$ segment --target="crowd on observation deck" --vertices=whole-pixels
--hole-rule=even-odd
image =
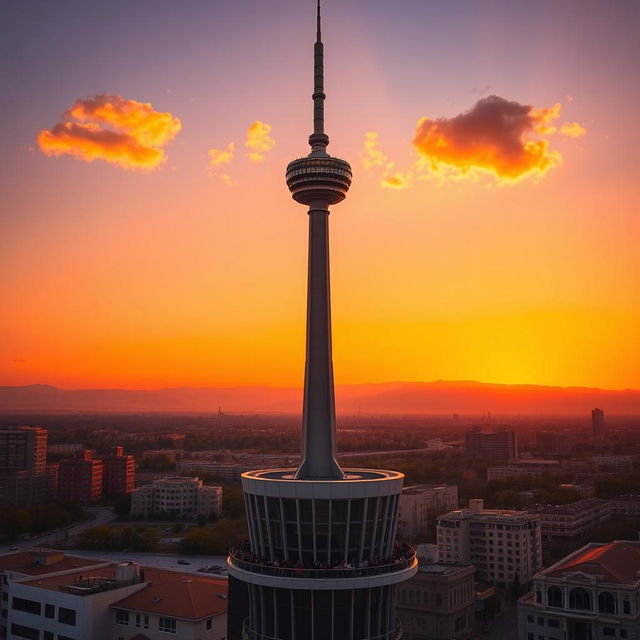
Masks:
[[[293,570],[294,574],[304,575],[309,571],[331,571],[367,569],[400,564],[415,557],[415,551],[410,544],[396,542],[390,559],[381,556],[377,556],[371,560],[365,559],[358,561],[352,559],[332,564],[325,562],[317,561],[310,563],[300,560],[294,561],[282,559],[266,560],[257,556],[252,552],[249,540],[243,540],[230,551],[231,556],[236,559],[245,562],[275,569],[284,569]]]

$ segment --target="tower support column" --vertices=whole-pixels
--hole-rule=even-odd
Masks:
[[[340,479],[344,476],[335,458],[336,451],[335,434],[335,406],[332,357],[328,228],[329,211],[327,202],[318,201],[311,204],[309,210],[309,236],[306,351],[303,416],[303,460],[296,476],[300,477]]]

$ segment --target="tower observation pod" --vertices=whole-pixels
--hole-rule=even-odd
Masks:
[[[324,130],[324,76],[319,0],[317,7],[317,36],[314,48],[313,132],[309,137],[310,155],[292,161],[286,169],[286,182],[294,200],[308,207],[309,233],[307,325],[302,435],[302,458],[299,468],[247,471],[241,476],[250,538],[231,549],[228,557],[230,612],[245,603],[246,616],[236,622],[230,614],[229,639],[260,640],[398,640],[403,634],[395,614],[395,587],[415,574],[419,565],[413,548],[396,540],[398,510],[404,475],[396,471],[341,468],[336,459],[336,430],[331,335],[328,228],[329,207],[344,200],[351,184],[352,172],[349,163],[326,153],[329,139]]]

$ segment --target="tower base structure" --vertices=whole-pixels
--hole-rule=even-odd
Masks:
[[[339,480],[303,480],[296,478],[296,469],[248,471],[242,477],[250,539],[232,549],[228,558],[229,575],[248,585],[249,617],[244,621],[242,635],[245,640],[397,640],[403,633],[395,615],[395,585],[408,579],[417,572],[418,565],[414,548],[396,543],[397,513],[404,475],[394,471],[359,469],[344,469],[345,477]]]

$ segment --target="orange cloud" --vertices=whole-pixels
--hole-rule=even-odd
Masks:
[[[65,112],[63,121],[57,124],[50,130],[41,130],[37,138],[38,144],[43,153],[49,156],[72,155],[87,162],[100,159],[126,170],[154,170],[166,160],[164,148],[181,130],[181,120],[170,113],[156,112],[150,103],[143,103],[116,95],[106,93],[75,102],[73,106]]]
[[[249,151],[248,156],[251,161],[256,162],[262,162],[267,152],[272,149],[275,144],[275,140],[270,137],[271,126],[260,121],[256,121],[248,128],[246,136],[245,146]]]
[[[227,173],[218,174],[219,168],[228,165],[233,161],[235,149],[235,142],[230,142],[225,149],[220,149],[212,148],[208,150],[209,162],[209,175],[213,176],[216,175],[226,184],[231,187],[232,181],[230,175]]]
[[[560,128],[560,133],[565,136],[573,138],[578,138],[584,136],[586,133],[586,128],[577,122],[569,122],[561,124],[563,125]]]
[[[397,189],[403,189],[408,188],[411,184],[412,176],[411,172],[406,173],[396,172],[392,174],[384,177],[383,177],[380,184],[384,187],[388,188]]]
[[[389,159],[382,150],[379,140],[379,134],[375,132],[366,132],[365,137],[363,157],[363,164],[366,169],[373,168],[371,167],[385,166],[389,164],[393,165],[393,163],[389,163]]]
[[[561,155],[556,151],[550,150],[548,140],[540,136],[555,134],[555,127],[550,124],[560,116],[560,103],[549,108],[538,109],[493,95],[480,100],[468,111],[452,118],[440,118],[435,120],[425,117],[419,120],[413,143],[420,156],[420,164],[439,176],[455,175],[468,176],[478,171],[488,172],[503,182],[514,182],[530,175],[542,176],[561,161]]]

